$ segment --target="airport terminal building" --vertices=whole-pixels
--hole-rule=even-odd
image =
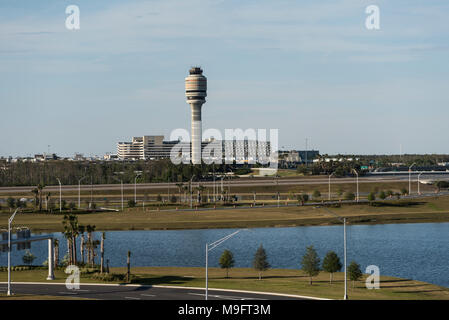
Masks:
[[[133,137],[131,142],[117,142],[117,155],[120,160],[146,160],[169,159],[172,148],[181,142],[177,140],[173,141],[164,141],[164,135],[152,136]],[[221,149],[221,155],[206,151],[208,156],[218,161],[218,156],[227,161],[252,162],[257,160],[257,155],[269,156],[271,151],[270,148],[270,142],[266,141],[248,140],[208,140],[201,142],[203,153],[208,146],[214,145]],[[190,145],[186,148],[190,148]]]

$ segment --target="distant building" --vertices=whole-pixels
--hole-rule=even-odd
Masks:
[[[164,135],[161,136],[153,136],[133,137],[131,142],[119,142],[117,145],[117,155],[119,159],[124,160],[139,160],[156,159],[169,158],[172,147],[180,141],[164,141]]]
[[[142,160],[165,159],[170,158],[170,154],[173,147],[181,142],[179,140],[173,141],[164,141],[164,136],[144,136],[142,137],[133,137],[132,142],[119,142],[117,145],[117,157],[121,160]],[[255,140],[215,140],[211,139],[202,142],[201,147],[203,151],[205,147],[214,143],[221,149],[221,155],[212,152],[209,156],[212,160],[220,161],[234,161],[242,163],[257,162],[257,155],[270,156],[270,142],[259,142]],[[190,149],[190,142],[187,147]],[[189,156],[186,160],[190,160]],[[258,155],[258,148],[260,150]]]
[[[117,160],[119,159],[118,155],[114,154],[105,154],[103,158],[104,160],[109,161]]]
[[[319,155],[319,151],[317,150],[291,150],[287,151],[279,151],[279,159],[285,162],[290,163],[300,164],[309,163],[315,162],[315,160]]]

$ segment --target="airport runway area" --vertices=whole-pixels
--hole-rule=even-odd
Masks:
[[[229,179],[225,178],[223,182],[223,186],[240,187],[273,186],[282,186],[311,185],[328,184],[328,176],[304,178],[245,178]],[[387,174],[381,174],[359,177],[359,183],[400,182],[408,181],[409,178],[408,173],[395,174],[397,175]],[[122,188],[127,189],[138,190],[147,189],[158,189],[169,188],[179,190],[175,183],[139,183],[135,186],[134,184],[124,184]],[[121,190],[121,184],[104,184],[92,185],[85,184],[81,186],[81,190],[92,190],[96,191],[103,190]],[[36,186],[21,186],[17,187],[0,187],[0,193],[23,193],[30,192]],[[449,180],[449,172],[435,172],[421,175],[422,180],[429,180],[433,179],[437,180],[444,179]],[[332,184],[354,183],[356,177],[347,177],[345,178],[332,178]],[[62,185],[62,191],[78,191],[78,185]],[[59,185],[45,186],[45,191],[59,191]],[[212,187],[214,181],[200,181],[201,185]],[[416,181],[418,174],[412,173],[412,181]],[[217,178],[216,185],[221,185],[221,178]],[[199,182],[194,180],[193,183],[195,186]]]

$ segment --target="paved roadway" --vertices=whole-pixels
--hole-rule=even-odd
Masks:
[[[48,296],[80,298],[114,300],[205,300],[205,289],[165,287],[160,287],[133,285],[103,285],[81,284],[79,290],[70,290],[66,288],[65,284],[47,283],[12,283],[12,292],[18,294],[44,295]],[[268,294],[261,294],[245,292],[214,290],[209,289],[208,296],[210,300],[304,300],[308,297],[292,296],[287,296]],[[3,282],[0,285],[0,292],[6,293],[7,289],[7,283]]]
[[[280,179],[272,178],[244,178],[229,180],[231,179],[224,179],[223,186],[239,187],[243,187],[287,185],[291,186],[298,185],[307,185],[328,184],[329,181],[326,175],[321,177],[305,178],[284,178]],[[359,178],[359,183],[399,182],[409,181],[408,174],[401,174],[397,175],[376,175],[364,176]],[[136,185],[136,189],[163,189],[168,188],[178,190],[176,183],[141,183]],[[86,184],[81,186],[81,190],[121,190],[121,184],[100,184],[91,186]],[[18,187],[0,187],[0,193],[25,193],[30,192],[36,186],[22,186]],[[449,179],[449,173],[439,173],[422,175],[421,179]],[[355,177],[348,178],[332,178],[331,184],[355,183]],[[61,190],[68,191],[78,191],[78,185],[63,185]],[[59,185],[45,187],[45,191],[59,191]],[[201,181],[201,185],[212,187],[213,181]],[[135,190],[134,184],[124,184],[122,188]],[[416,174],[412,174],[412,181],[416,183]],[[221,179],[216,179],[216,185],[221,185]],[[199,183],[194,180],[194,184]]]

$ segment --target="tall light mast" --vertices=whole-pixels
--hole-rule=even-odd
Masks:
[[[202,105],[206,102],[205,98],[207,95],[207,78],[202,74],[203,70],[199,67],[192,67],[189,71],[189,76],[185,78],[185,87],[187,102],[191,107],[191,160],[192,164],[201,164],[201,150],[202,134],[201,111]]]

